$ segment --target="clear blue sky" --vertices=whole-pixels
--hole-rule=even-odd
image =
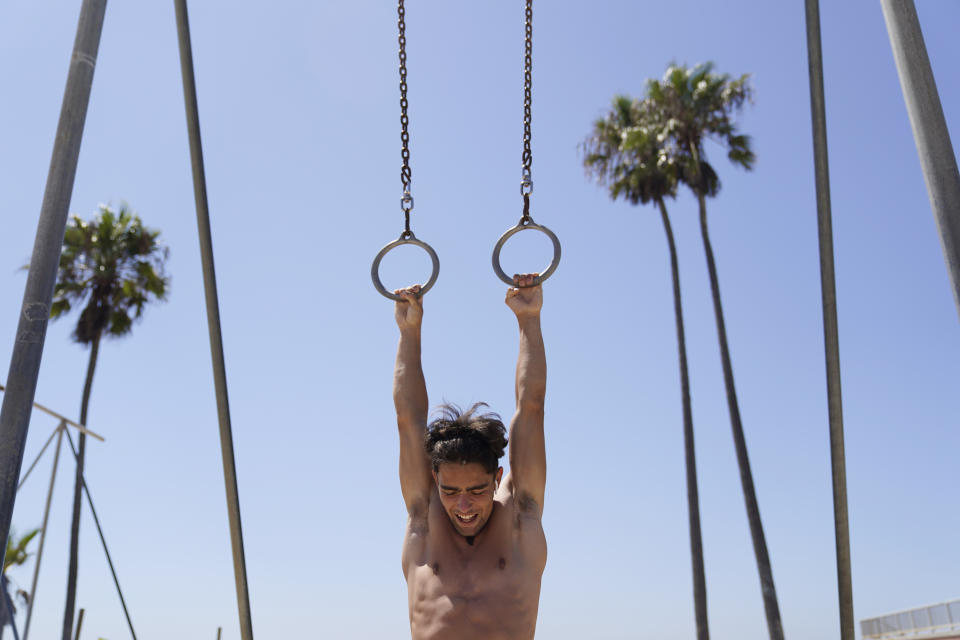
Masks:
[[[724,185],[709,211],[741,407],[786,633],[792,639],[837,637],[838,624],[820,294],[803,2],[538,2],[534,21],[533,216],[559,233],[564,262],[545,288],[544,328],[549,362],[547,533],[550,555],[542,590],[538,635],[552,639],[691,638],[693,618],[675,336],[666,244],[656,212],[614,201],[584,177],[576,147],[616,93],[636,94],[671,61],[715,61],[720,71],[752,74],[757,98],[740,120],[759,156],[755,172],[733,170],[717,149],[708,149]],[[369,284],[369,261],[401,229],[395,4],[369,0],[317,3],[290,0],[262,5],[194,1],[190,9],[255,631],[258,638],[406,638],[406,594],[398,557],[405,518],[397,480],[397,449],[390,389],[396,335],[391,306]],[[873,0],[822,4],[856,619],[960,596],[957,387],[960,382],[960,328],[880,8]],[[131,337],[101,348],[88,424],[108,439],[88,447],[88,477],[140,638],[239,636],[172,3],[110,2],[70,211],[88,218],[100,202],[128,202],[171,246],[169,303],[150,309]],[[424,363],[432,403],[486,401],[505,416],[511,413],[516,330],[488,260],[493,243],[520,215],[522,3],[411,2],[408,8],[414,231],[441,255],[441,278],[426,300]],[[7,2],[0,11],[0,214],[0,369],[5,377],[26,276],[17,270],[30,256],[76,24],[79,2]],[[691,197],[668,203],[677,235],[690,358],[711,628],[715,638],[764,639],[765,622],[731,439],[705,265]],[[62,616],[72,480],[61,465],[32,631],[37,638],[54,637]],[[128,633],[90,517],[82,525],[79,607],[85,607],[84,637],[124,638]],[[923,0],[917,6],[954,143],[960,135],[960,91],[955,72],[960,3]],[[78,413],[87,353],[69,340],[72,319],[50,325],[36,399],[71,416]],[[17,500],[14,524],[22,530],[39,525],[51,460],[47,457]],[[508,271],[543,268],[547,243],[520,237],[505,255]],[[399,256],[384,263],[384,279],[391,288],[427,277],[424,259]],[[56,423],[35,413],[25,455],[31,461]],[[30,564],[11,575],[29,589]]]

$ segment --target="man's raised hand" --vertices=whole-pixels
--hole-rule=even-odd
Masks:
[[[538,316],[542,307],[542,285],[531,286],[538,274],[525,274],[519,275],[515,274],[513,279],[516,286],[508,289],[506,295],[506,304],[516,315],[518,319]]]
[[[401,330],[408,329],[419,329],[421,325],[423,311],[422,304],[422,300],[419,294],[422,285],[417,284],[410,287],[395,290],[394,293],[403,297],[404,301],[397,301],[395,304],[395,316],[398,326]]]

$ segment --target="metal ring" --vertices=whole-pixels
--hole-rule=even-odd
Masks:
[[[384,256],[393,249],[401,245],[412,244],[423,248],[431,258],[432,264],[432,272],[428,281],[421,289],[419,293],[421,297],[435,284],[439,274],[439,259],[433,248],[428,244],[417,239],[411,232],[409,236],[401,235],[400,238],[385,245],[374,258],[371,269],[371,276],[376,290],[387,298],[398,301],[404,301],[403,297],[388,291],[384,286],[379,277],[379,267]]]
[[[534,223],[531,217],[526,219],[530,221],[525,223],[523,219],[516,225],[505,232],[496,243],[492,257],[492,265],[495,273],[503,282],[511,286],[516,286],[512,278],[507,276],[500,264],[500,251],[508,239],[515,234],[528,229],[538,230],[547,235],[552,242],[554,251],[553,258],[547,269],[538,275],[530,286],[539,285],[551,276],[558,267],[561,256],[561,245],[556,235],[546,227]]]

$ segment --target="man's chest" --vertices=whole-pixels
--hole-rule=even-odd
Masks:
[[[510,541],[485,539],[477,542],[477,548],[462,549],[445,541],[434,541],[425,548],[422,561],[415,569],[415,587],[425,595],[438,595],[442,594],[469,599],[489,596],[493,593],[509,594],[526,581],[530,570],[523,557],[513,546]]]
[[[480,599],[516,599],[520,593],[538,592],[545,557],[545,544],[541,528],[530,526],[521,531],[510,508],[500,508],[484,530],[474,539],[468,539],[454,532],[444,513],[431,513],[428,531],[422,536],[408,537],[404,558],[408,584],[411,593],[426,598],[447,597],[467,600]]]

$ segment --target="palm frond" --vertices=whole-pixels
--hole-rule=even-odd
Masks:
[[[27,549],[29,544],[40,531],[38,528],[28,532],[18,539],[15,532],[12,528],[6,544],[3,570],[4,574],[10,566],[16,566],[24,564],[29,556]]]
[[[639,110],[651,115],[665,139],[661,141],[661,153],[671,156],[671,162],[678,168],[677,179],[695,191],[708,196],[716,195],[720,188],[719,178],[707,159],[704,141],[711,138],[726,150],[728,158],[737,166],[749,170],[753,168],[756,158],[752,150],[749,137],[738,132],[734,117],[746,103],[752,101],[753,92],[747,73],[733,80],[728,74],[717,73],[712,62],[701,63],[691,68],[671,61],[661,80],[652,79],[647,82],[645,95],[639,106]]]
[[[610,109],[605,117],[595,121],[592,134],[580,145],[586,174],[608,188],[610,196],[614,200],[622,198],[634,204],[643,203],[674,196],[676,191],[676,172],[668,154],[664,153],[663,146],[669,142],[658,113],[642,101],[623,95],[616,95],[612,100]]]
[[[66,228],[51,313],[51,318],[61,318],[74,307],[82,307],[73,335],[79,343],[90,343],[99,335],[123,336],[130,332],[134,320],[141,317],[145,305],[153,299],[164,300],[169,287],[169,278],[163,269],[170,250],[159,243],[159,232],[145,227],[139,217],[123,203],[117,212],[106,205],[100,205],[97,214],[88,222],[74,215]]]

